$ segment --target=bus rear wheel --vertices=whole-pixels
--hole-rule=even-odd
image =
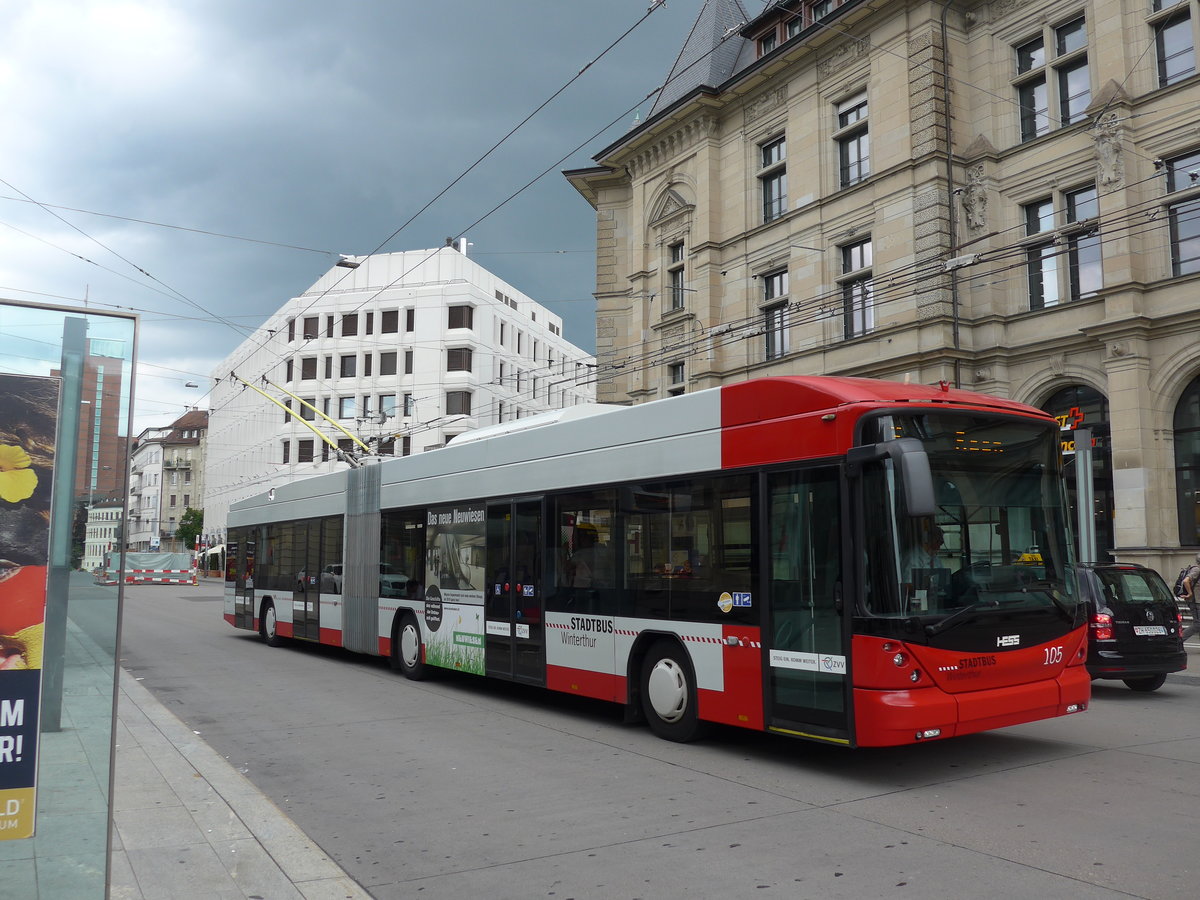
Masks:
[[[681,646],[671,641],[658,641],[650,647],[642,662],[640,684],[640,699],[643,712],[652,731],[659,737],[676,742],[688,742],[702,736],[703,728],[698,716],[698,708],[694,673],[688,656]]]
[[[264,604],[260,617],[259,629],[262,639],[268,646],[277,647],[282,645],[283,639],[278,635],[277,626],[277,616],[273,602],[268,600]]]
[[[423,680],[427,673],[427,666],[423,659],[423,650],[419,626],[413,614],[407,614],[400,621],[392,647],[391,661],[393,669],[398,669],[409,680]]]

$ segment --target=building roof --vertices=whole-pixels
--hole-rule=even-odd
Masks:
[[[738,58],[744,46],[749,43],[738,31],[752,19],[738,0],[706,0],[669,74],[650,111],[649,119],[700,87],[714,89],[726,81],[738,69]]]

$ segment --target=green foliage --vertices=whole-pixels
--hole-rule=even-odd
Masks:
[[[181,517],[174,537],[183,543],[188,550],[194,549],[196,538],[203,532],[203,511],[189,507],[187,507]]]

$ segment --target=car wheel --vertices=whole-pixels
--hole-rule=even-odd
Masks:
[[[701,736],[703,729],[699,719],[694,673],[687,654],[677,642],[662,640],[652,645],[643,660],[641,669],[640,696],[643,712],[653,732],[664,739],[679,742],[689,742]]]
[[[423,648],[418,624],[413,614],[405,614],[400,622],[392,646],[391,663],[393,668],[399,670],[409,680],[423,680],[427,674],[427,665],[423,660]]]
[[[1140,692],[1151,692],[1156,690],[1164,684],[1166,680],[1166,673],[1156,675],[1137,678],[1129,678],[1123,679],[1124,683],[1132,690]]]
[[[260,617],[259,631],[263,640],[268,646],[277,647],[282,645],[283,640],[277,633],[277,616],[273,602],[268,600],[264,604]]]

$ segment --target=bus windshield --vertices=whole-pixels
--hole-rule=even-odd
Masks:
[[[1074,621],[1077,592],[1069,572],[1073,557],[1070,525],[1060,467],[1058,432],[1043,424],[1020,419],[937,412],[928,414],[894,413],[866,423],[865,443],[913,437],[921,441],[928,457],[936,502],[933,516],[910,516],[894,465],[886,459],[865,468],[863,482],[865,561],[863,612],[869,616],[899,618],[920,617],[932,635],[939,620],[960,619],[974,611],[1043,609]]]

